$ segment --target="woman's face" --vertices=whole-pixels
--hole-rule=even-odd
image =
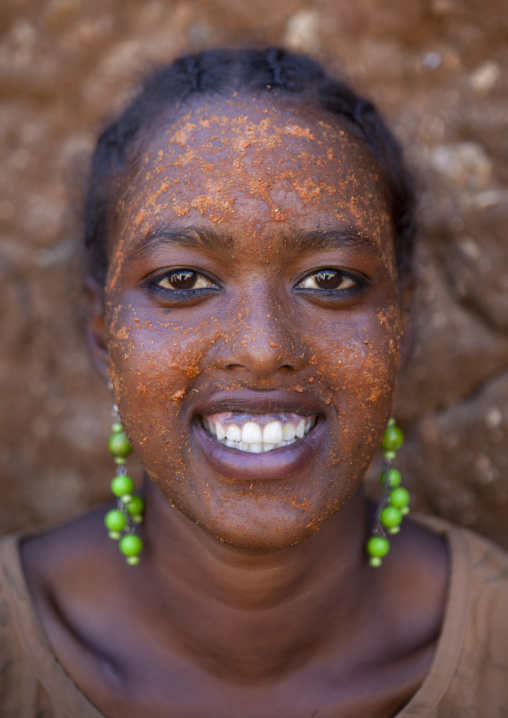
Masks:
[[[111,260],[106,289],[106,317],[111,368],[123,424],[149,476],[169,501],[221,540],[241,547],[272,548],[288,546],[309,536],[351,497],[373,456],[391,412],[400,345],[400,310],[390,217],[370,155],[345,125],[342,131],[326,113],[266,96],[194,101],[176,121],[164,123],[149,137],[137,171],[123,195],[110,246]]]

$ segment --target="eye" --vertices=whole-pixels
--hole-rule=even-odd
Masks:
[[[356,288],[360,282],[351,276],[339,270],[330,268],[325,268],[311,274],[304,278],[298,285],[298,289],[324,290],[333,291],[341,291]]]
[[[184,269],[177,269],[166,274],[155,281],[154,285],[160,289],[178,291],[184,291],[204,289],[216,288],[214,282],[202,274],[192,270]]]

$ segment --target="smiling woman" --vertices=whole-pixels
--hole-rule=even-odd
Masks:
[[[407,521],[379,570],[381,548],[369,560],[363,547],[378,517],[362,495],[361,482],[389,425],[408,310],[414,198],[397,144],[374,108],[305,57],[271,49],[264,51],[215,51],[180,59],[148,79],[140,95],[101,137],[92,164],[85,231],[90,263],[86,283],[90,304],[89,339],[96,365],[114,389],[119,415],[110,444],[120,470],[112,486],[119,502],[45,534],[3,542],[6,616],[2,652],[7,673],[2,695],[8,716],[160,717],[404,717],[495,716],[508,699],[504,678],[508,585],[500,578],[508,568],[507,556],[479,538],[447,525]],[[131,497],[133,486],[123,467],[131,446],[145,468],[143,500]],[[103,528],[104,519],[113,539],[129,527],[120,544],[127,564]],[[384,445],[388,459],[401,438],[397,437]],[[139,537],[131,534],[145,508]],[[399,489],[400,506],[405,510],[407,498]]]

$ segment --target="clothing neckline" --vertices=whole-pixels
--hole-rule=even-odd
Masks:
[[[454,676],[463,646],[470,599],[471,562],[464,530],[440,519],[421,515],[412,515],[414,519],[435,533],[443,535],[447,541],[450,559],[450,570],[446,603],[441,631],[430,669],[417,691],[409,701],[393,718],[429,718],[439,704]],[[20,550],[20,542],[27,538],[27,534],[16,534],[3,538],[0,543],[2,568],[7,581],[7,591],[10,595],[10,602],[16,621],[16,629],[26,654],[32,661],[38,678],[52,699],[65,714],[84,716],[88,718],[106,718],[77,687],[58,660],[53,650],[38,614],[23,571]]]

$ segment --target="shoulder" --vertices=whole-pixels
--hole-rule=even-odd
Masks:
[[[26,643],[31,639],[25,634],[28,626],[29,601],[24,585],[18,550],[19,536],[8,536],[0,539],[0,715],[5,716],[21,716],[22,690],[29,690],[36,685],[35,677],[30,681],[30,650]]]
[[[455,624],[457,630],[456,641],[451,641],[456,647],[456,664],[443,707],[452,706],[471,718],[483,718],[487,716],[501,715],[500,711],[508,705],[508,553],[488,540],[466,529],[448,525],[446,530],[451,551],[451,563],[452,573],[450,581],[447,614]]]
[[[464,646],[464,652],[476,657],[474,662],[480,667],[485,660],[484,669],[489,665],[497,671],[502,667],[505,681],[508,670],[508,552],[490,542],[486,539],[462,528],[461,532],[468,551],[470,562],[470,575],[468,597],[469,606],[467,631]],[[508,704],[508,681],[506,687],[506,698]]]

